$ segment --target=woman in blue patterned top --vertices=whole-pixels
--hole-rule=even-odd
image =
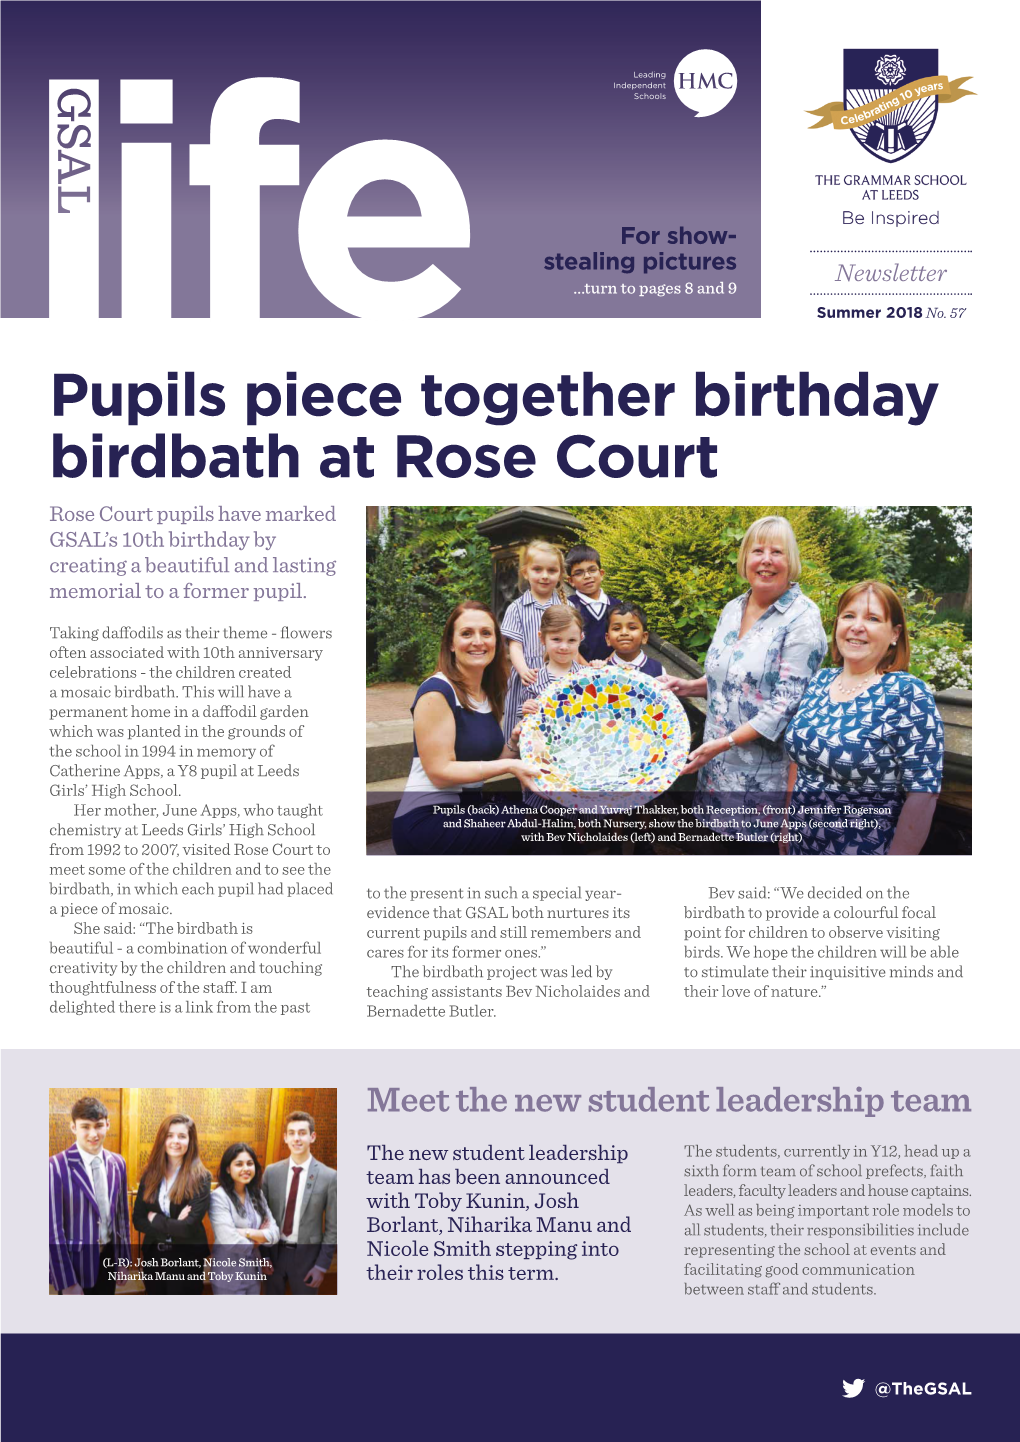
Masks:
[[[789,822],[781,850],[792,855],[918,855],[927,837],[941,786],[944,744],[942,724],[930,686],[909,674],[909,642],[902,605],[895,592],[882,582],[864,581],[848,589],[838,601],[832,648],[840,666],[819,671],[786,733],[786,749],[791,760]]]
[[[817,605],[802,593],[797,581],[801,571],[799,548],[788,520],[771,515],[753,522],[743,537],[738,556],[737,573],[749,583],[749,590],[725,606],[706,656],[704,676],[696,679],[664,678],[663,684],[679,696],[706,696],[708,705],[702,744],[692,752],[681,775],[701,770],[695,802],[701,809],[700,817],[712,830],[744,843],[759,843],[776,848],[786,792],[788,762],[782,743],[785,729],[826,653],[827,641]]]

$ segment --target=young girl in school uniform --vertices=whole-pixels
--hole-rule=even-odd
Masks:
[[[553,604],[542,613],[539,632],[545,660],[536,670],[533,682],[525,687],[522,713],[525,717],[538,709],[537,697],[550,682],[567,678],[589,668],[579,650],[583,638],[582,620],[573,606]]]
[[[550,682],[561,680],[590,669],[579,650],[584,635],[581,617],[573,606],[553,604],[541,614],[540,636],[545,658],[537,670],[534,681],[525,688],[522,715],[527,717],[539,709],[540,703],[537,698]],[[555,797],[526,789],[522,790],[521,805],[528,808],[548,808],[550,804],[558,804]]]
[[[503,717],[504,736],[508,744],[515,728],[520,722],[525,688],[533,684],[544,659],[540,630],[542,614],[553,604],[566,604],[562,588],[565,572],[564,560],[559,548],[548,542],[534,541],[523,550],[520,561],[519,576],[524,593],[510,604],[502,620],[502,631],[507,644],[511,666]]]

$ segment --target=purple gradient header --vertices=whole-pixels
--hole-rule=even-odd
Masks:
[[[251,77],[282,77],[300,84],[300,122],[271,119],[261,128],[261,146],[299,145],[299,182],[261,186],[261,316],[330,317],[348,314],[321,294],[306,270],[298,242],[298,217],[309,182],[333,155],[366,141],[401,140],[430,150],[457,178],[471,219],[468,249],[352,249],[355,265],[378,280],[405,279],[434,264],[461,289],[436,315],[482,317],[758,316],[760,312],[760,15],[757,3],[482,4],[420,3],[165,4],[155,3],[3,4],[2,314],[10,318],[50,314],[48,267],[52,177],[59,163],[48,87],[51,78],[90,77],[98,82],[100,181],[98,187],[99,315],[121,315],[121,143],[170,142],[172,316],[210,315],[210,186],[189,183],[189,145],[208,145],[212,108],[226,87]],[[731,101],[716,114],[699,117],[676,96],[673,76],[680,59],[700,49],[722,52],[738,78]],[[172,124],[120,124],[120,79],[173,79]],[[362,187],[349,210],[352,216],[418,215],[412,192],[387,179]]]

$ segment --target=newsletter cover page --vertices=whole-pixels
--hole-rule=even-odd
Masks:
[[[74,1408],[89,1431],[137,1414],[158,1437],[193,1419],[339,1427],[353,1437],[742,1436],[763,1424],[793,1437],[1003,1436],[1015,1363],[1016,1033],[1008,750],[1015,689],[1008,651],[1012,554],[1006,300],[997,240],[1009,157],[1004,17],[942,4],[851,14],[792,0],[83,3],[3,3],[1,360],[8,478],[4,1095],[24,1134],[2,1156],[8,1247],[2,1281],[5,1421],[37,1428],[40,1395]]]

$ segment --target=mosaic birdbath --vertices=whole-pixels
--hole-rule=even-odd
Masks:
[[[614,666],[590,671],[548,684],[538,696],[539,711],[524,719],[520,739],[520,756],[539,768],[536,789],[562,805],[577,809],[629,809],[647,802],[670,787],[688,757],[691,730],[682,704],[643,673]]]

